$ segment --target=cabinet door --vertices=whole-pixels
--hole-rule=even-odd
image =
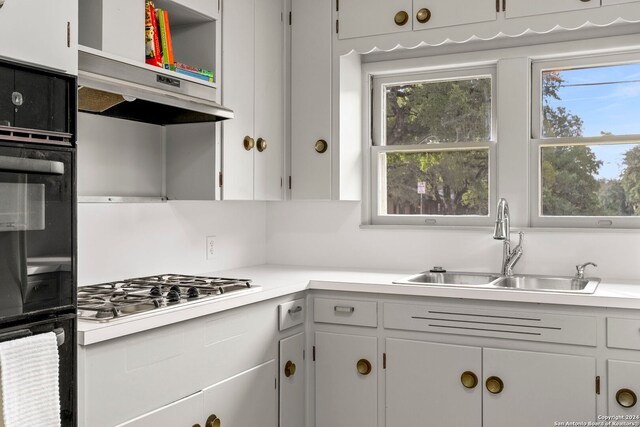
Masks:
[[[222,197],[226,200],[252,200],[254,196],[253,190],[254,148],[246,150],[243,143],[245,137],[256,139],[254,132],[254,109],[255,45],[254,35],[255,21],[254,0],[227,0],[223,5],[222,60],[222,97],[223,105],[234,110],[235,118],[224,122],[222,152],[224,180],[222,190]]]
[[[377,338],[369,337],[317,332],[315,336],[316,354],[315,372],[316,384],[316,427],[351,427],[360,426],[375,427],[377,423]]]
[[[579,10],[600,7],[600,1],[596,0],[540,0],[536,1],[524,0],[508,0],[506,7],[505,14],[506,18],[515,18],[536,15],[557,13],[561,12]]]
[[[75,74],[76,70],[76,52],[77,46],[71,41],[75,39],[76,4],[75,0],[5,0],[0,10],[0,57],[38,65]],[[68,24],[70,41],[68,45]]]
[[[413,0],[413,29],[416,30],[436,28],[496,20],[497,16],[495,0],[450,0],[446,1],[434,0]],[[418,19],[424,20],[426,15],[427,20],[422,22]]]
[[[296,200],[305,199],[331,199],[331,110],[332,40],[333,34],[331,2],[314,0],[292,0],[291,56],[291,198]],[[320,154],[314,147],[320,139],[328,144],[327,150]]]
[[[279,396],[280,420],[279,427],[300,427],[305,425],[305,378],[304,359],[305,337],[304,333],[300,333],[280,341]]]
[[[551,426],[560,421],[596,421],[596,397],[595,388],[596,366],[595,358],[578,356],[492,349],[483,349],[483,383],[484,387],[483,402],[483,425],[494,427],[528,427]],[[503,389],[495,394],[488,391],[487,379],[497,377],[502,381]]]
[[[412,0],[397,0],[393,1],[385,0],[339,0],[339,27],[338,38],[343,39],[401,32],[412,30]],[[405,22],[396,22],[396,15],[404,12],[407,18]]]
[[[453,426],[480,427],[482,422],[482,385],[477,382],[481,376],[482,352],[480,348],[395,339],[386,339],[387,366],[385,371],[386,377],[386,426],[409,427],[424,425],[428,420],[428,425],[441,426]],[[463,374],[467,384],[463,385]],[[475,377],[475,384],[471,381]]]
[[[212,386],[204,389],[204,416],[203,425],[209,425],[204,421],[218,418],[224,427],[247,427],[251,426],[276,427],[278,423],[277,413],[276,371],[277,367],[275,359]]]
[[[640,363],[636,362],[630,362],[610,360],[607,362],[608,378],[608,414],[625,416],[632,415],[640,415],[640,405],[637,401],[640,391]]]
[[[188,427],[196,425],[204,425],[203,412],[203,392],[199,392],[128,422],[119,425],[118,427],[150,427],[165,426]]]
[[[284,37],[283,0],[256,0],[255,5],[255,125],[255,136],[256,146],[254,150],[254,199],[259,200],[282,200],[284,131]]]

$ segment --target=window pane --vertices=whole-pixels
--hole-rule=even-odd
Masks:
[[[542,215],[557,216],[640,216],[640,145],[632,144],[545,147],[541,149],[542,201]]]
[[[564,137],[640,134],[640,121],[628,119],[640,115],[640,63],[623,65],[563,70],[551,70],[542,72],[542,113],[543,119],[542,134],[543,138]]]
[[[441,143],[489,141],[491,137],[491,77],[478,77],[469,79],[432,82],[421,82],[408,84],[384,86],[386,102],[386,145]]]
[[[488,215],[489,185],[489,152],[485,149],[474,150],[407,153],[391,152],[381,154],[381,163],[386,171],[386,195],[383,187],[381,193],[380,214],[397,215]]]

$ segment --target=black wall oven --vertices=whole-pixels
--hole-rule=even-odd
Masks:
[[[76,288],[76,152],[75,148],[76,118],[76,79],[71,76],[0,61],[0,341],[4,341],[52,331],[57,334],[60,362],[60,396],[62,426],[76,426]]]

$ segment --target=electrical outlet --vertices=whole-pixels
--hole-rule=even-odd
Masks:
[[[216,255],[216,247],[215,240],[216,236],[207,236],[206,239],[206,259],[209,260],[214,259]]]

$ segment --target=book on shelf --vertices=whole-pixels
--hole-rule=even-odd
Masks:
[[[158,28],[154,3],[149,0],[145,1],[145,63],[159,67],[163,66],[162,62],[159,37]]]
[[[168,14],[165,10],[159,9],[156,10],[157,15],[157,19],[159,30],[160,39],[162,55],[162,66],[167,69],[171,69],[171,64],[173,64],[171,57],[173,56],[171,42],[170,44],[169,35]]]
[[[188,76],[194,77],[198,79],[210,82],[213,82],[214,80],[213,76],[209,76],[204,74],[199,73],[176,67],[174,72]]]
[[[186,71],[203,75],[210,77],[212,80],[210,81],[214,81],[214,73],[211,71],[186,64],[179,62],[175,62],[174,65],[176,70],[179,69]]]

